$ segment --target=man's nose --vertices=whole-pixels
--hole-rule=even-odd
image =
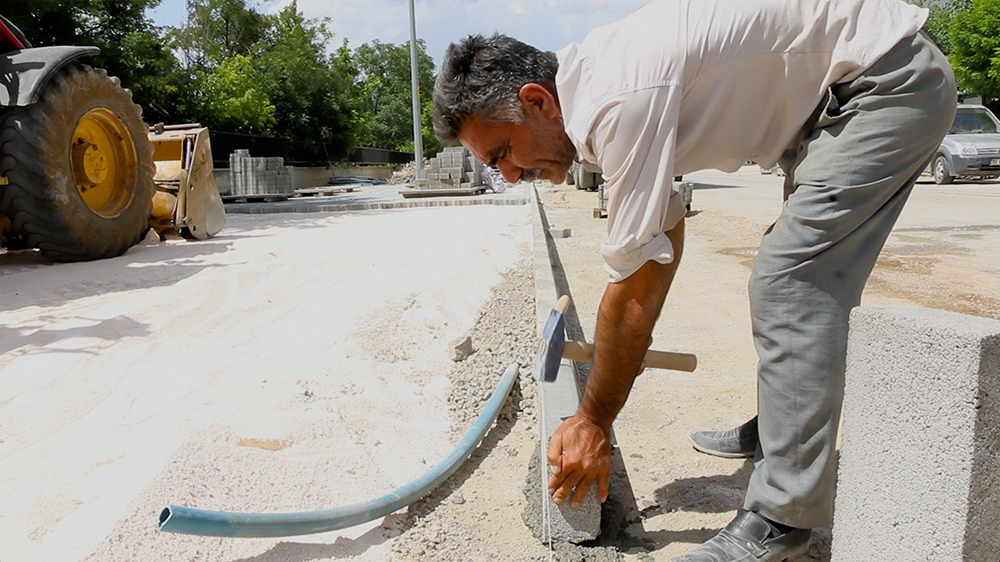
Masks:
[[[505,179],[509,183],[516,183],[520,179],[523,169],[510,163],[505,160],[499,160],[496,165]]]

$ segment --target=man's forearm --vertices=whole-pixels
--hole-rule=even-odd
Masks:
[[[652,331],[679,263],[683,246],[684,220],[668,233],[674,249],[674,260],[667,265],[651,261],[647,262],[637,271],[621,282],[609,284],[600,305],[595,336],[595,357],[578,413],[601,427],[609,428],[626,401],[650,343]]]

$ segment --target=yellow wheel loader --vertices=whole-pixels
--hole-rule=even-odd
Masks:
[[[31,47],[18,29],[0,15],[0,123],[0,244],[9,249],[39,248],[43,256],[58,261],[81,261],[119,256],[141,240],[151,227],[163,235],[173,230],[189,238],[204,239],[214,235],[225,225],[225,211],[212,174],[212,159],[208,130],[197,125],[148,127],[142,120],[142,109],[132,101],[131,92],[103,70],[75,62],[78,58],[98,54],[97,47]]]

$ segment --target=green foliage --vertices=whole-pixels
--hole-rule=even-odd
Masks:
[[[355,78],[355,91],[360,113],[358,141],[363,145],[403,151],[413,151],[413,127],[410,46],[408,42],[397,45],[382,43],[376,40],[358,47],[354,52],[352,61]],[[421,99],[424,155],[431,155],[440,150],[440,143],[428,128],[430,111],[430,94],[433,90],[434,62],[426,52],[426,44],[421,40],[417,40],[417,49],[419,94]]]
[[[432,89],[422,90],[427,93],[422,95],[421,99],[423,106],[421,114],[422,132],[422,144],[423,152],[425,157],[432,157],[443,150],[444,146],[434,133],[432,117],[432,113],[433,101],[431,95]]]
[[[354,125],[350,75],[324,53],[333,35],[327,29],[328,21],[303,18],[294,1],[275,15],[260,14],[246,4],[245,0],[188,0],[188,20],[170,33],[171,45],[183,54],[183,63],[192,80],[189,106],[201,122],[221,130],[243,132],[266,132],[285,138],[292,157],[297,160],[319,163],[346,157],[354,146]],[[240,60],[239,66],[245,73],[242,82],[221,70],[236,59]],[[255,114],[250,108],[271,107],[268,113]],[[225,95],[223,100],[215,99],[221,92]],[[239,88],[245,88],[242,95],[236,95]]]
[[[145,11],[159,4],[160,0],[33,0],[3,2],[2,13],[22,30],[29,42],[36,47],[55,45],[92,45],[101,48],[101,54],[81,62],[106,69],[110,75],[118,77],[124,86],[132,90],[135,101],[145,108],[146,121],[169,120],[180,92],[181,79],[176,59],[166,46],[160,32],[145,16]]]
[[[287,139],[294,153],[300,158],[319,162],[345,157],[354,147],[354,115],[351,97],[351,78],[344,67],[327,58],[325,51],[333,36],[327,29],[328,20],[306,19],[298,11],[296,2],[292,2],[276,15],[267,17],[268,29],[260,49],[258,65],[262,75],[262,85],[282,117],[275,128],[274,133]]]
[[[955,72],[960,92],[980,94],[985,100],[1000,100],[1000,0],[972,0],[968,9],[957,12],[951,22],[949,29],[951,52],[949,59]]]
[[[929,8],[929,14],[923,29],[931,39],[945,54],[949,54],[951,50],[949,32],[951,22],[954,16],[955,9],[952,2],[935,2],[927,5],[923,2],[917,2],[917,4]]]
[[[955,74],[959,92],[964,95],[981,95],[986,104],[994,109],[1000,109],[1000,0],[914,0],[916,4],[928,7],[929,15],[923,29],[948,57]]]
[[[413,150],[409,43],[395,45],[374,41],[351,51],[345,40],[330,52],[329,19],[305,19],[294,1],[275,15],[260,14],[254,0],[188,0],[186,22],[175,28],[158,29],[145,15],[147,9],[157,6],[161,0],[17,0],[3,3],[3,14],[19,26],[34,45],[94,45],[103,49],[100,56],[85,62],[107,69],[133,91],[135,101],[144,107],[144,118],[151,123],[199,122],[218,131],[276,135],[285,138],[293,159],[318,163],[345,160],[358,144],[409,152]],[[435,67],[423,41],[417,41],[424,155],[432,155],[442,149],[429,120]]]
[[[187,21],[179,27],[172,29],[168,35],[172,46],[182,53],[184,66],[192,69],[207,70],[219,65],[224,60],[239,55],[255,57],[258,53],[258,45],[266,33],[266,17],[247,6],[245,0],[187,0]]]
[[[243,55],[237,55],[223,61],[220,65],[201,77],[204,105],[205,126],[216,129],[251,134],[268,134],[275,124],[275,106],[271,104],[268,96],[256,88],[260,82],[259,73],[255,67],[253,59]]]

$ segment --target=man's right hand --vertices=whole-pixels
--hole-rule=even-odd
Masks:
[[[572,494],[570,506],[577,509],[595,482],[598,486],[598,497],[600,502],[604,502],[608,496],[611,464],[610,431],[579,415],[575,415],[562,423],[551,438],[548,453],[548,461],[552,475],[549,482],[549,490],[556,504],[560,505]]]

